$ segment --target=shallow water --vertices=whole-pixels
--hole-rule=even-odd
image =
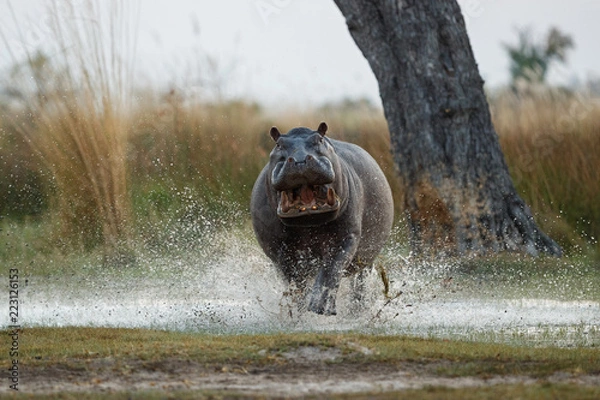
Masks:
[[[419,336],[513,343],[529,345],[600,346],[600,297],[597,280],[590,280],[590,265],[560,260],[561,266],[548,272],[529,274],[525,267],[488,268],[481,272],[449,264],[418,263],[397,255],[400,251],[390,246],[379,262],[386,264],[391,283],[391,299],[385,299],[382,293],[383,285],[375,271],[368,277],[369,302],[359,309],[349,301],[348,281],[343,280],[338,299],[338,316],[330,317],[298,312],[291,298],[283,293],[288,289],[252,239],[241,239],[242,235],[229,234],[199,249],[192,249],[176,256],[158,256],[151,253],[141,256],[136,267],[121,269],[83,265],[80,272],[47,277],[30,276],[20,289],[21,326],[88,326],[150,328],[218,333],[245,333],[295,331],[353,331],[384,334],[407,334]],[[8,313],[1,313],[0,327],[8,327]]]

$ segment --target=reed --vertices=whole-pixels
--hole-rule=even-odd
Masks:
[[[257,105],[245,102],[205,103],[199,99],[188,97],[183,93],[173,90],[163,95],[149,95],[134,113],[134,129],[130,137],[128,155],[131,196],[133,202],[136,231],[146,238],[150,236],[156,238],[156,225],[174,224],[179,226],[179,235],[190,230],[179,225],[184,224],[193,230],[203,230],[202,224],[223,225],[244,223],[247,219],[245,213],[254,181],[260,172],[269,153],[267,123],[263,114]]]
[[[331,129],[328,136],[359,144],[377,158],[397,194],[399,187],[392,160],[386,122],[381,110],[362,104],[349,106],[339,105],[323,107],[304,111],[290,110],[277,113],[266,111],[256,104],[242,101],[218,103],[206,103],[173,90],[161,96],[145,95],[146,102],[138,109],[135,119],[137,123],[130,140],[131,181],[136,188],[134,198],[145,218],[153,207],[165,210],[182,205],[174,197],[183,191],[192,191],[199,202],[216,206],[222,210],[228,207],[222,203],[247,205],[254,182],[267,161],[274,144],[268,133],[270,126],[276,125],[285,131],[298,126],[316,127],[320,121],[327,121]]]
[[[545,88],[538,88],[530,91],[526,96],[505,92],[494,97],[491,102],[494,122],[513,180],[518,190],[537,215],[539,224],[568,249],[582,244],[580,237],[597,248],[600,231],[600,164],[598,156],[600,152],[600,100],[586,95]]]
[[[26,52],[26,63],[13,60],[18,67],[13,75],[13,83],[21,93],[22,103],[16,107],[19,113],[4,113],[3,120],[24,138],[51,173],[53,190],[51,210],[58,216],[57,222],[60,227],[60,238],[64,243],[89,248],[102,244],[110,248],[118,247],[128,238],[129,206],[127,187],[127,167],[126,152],[129,124],[129,86],[132,80],[132,70],[126,58],[135,46],[126,7],[123,2],[112,1],[108,3],[90,0],[81,2],[53,2],[48,11],[50,34],[55,45],[53,57],[47,57],[40,53]]]

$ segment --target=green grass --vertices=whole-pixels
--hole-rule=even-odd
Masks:
[[[339,362],[359,364],[370,363],[396,363],[401,362],[424,363],[436,361],[445,361],[427,372],[446,377],[524,374],[533,377],[546,377],[557,372],[577,374],[600,374],[600,350],[593,348],[568,349],[555,347],[536,348],[489,343],[478,343],[386,335],[384,336],[348,333],[343,334],[289,333],[250,335],[211,335],[137,329],[68,327],[70,328],[27,328],[22,331],[20,338],[22,345],[19,361],[33,368],[49,366],[61,363],[72,365],[83,365],[86,360],[106,358],[154,361],[170,358],[178,358],[203,364],[274,365],[282,361],[281,353],[304,346],[340,349],[343,356]],[[355,351],[358,346],[369,349],[370,355]],[[5,330],[2,335],[4,347],[8,345],[8,336]],[[2,360],[1,367],[8,367],[8,360]]]
[[[203,367],[205,371],[228,370],[268,370],[275,374],[289,362],[282,354],[301,347],[339,350],[340,356],[330,363],[330,368],[337,367],[367,369],[398,368],[432,376],[455,378],[460,377],[474,377],[486,379],[496,376],[526,376],[535,380],[534,385],[502,384],[490,387],[455,389],[434,387],[381,394],[338,395],[333,398],[447,398],[514,398],[592,398],[600,393],[600,388],[566,384],[551,383],[546,379],[556,374],[569,374],[574,377],[600,373],[599,349],[587,348],[567,349],[554,347],[538,348],[405,337],[352,334],[285,333],[261,335],[208,335],[135,329],[71,328],[39,328],[25,329],[21,332],[19,362],[29,374],[54,369],[63,373],[93,374],[97,365],[110,366],[116,375],[128,374],[137,369],[168,372],[173,362],[194,363]],[[236,398],[241,393],[212,391],[189,391],[168,394],[177,398]],[[131,393],[110,393],[111,398],[165,398],[165,391]],[[64,393],[45,397],[28,395],[18,398],[73,398],[74,394]],[[102,399],[109,395],[101,393],[76,394],[81,398]],[[2,331],[2,346],[7,346],[8,335]],[[4,370],[8,365],[8,361],[3,359],[0,365]]]
[[[558,259],[554,257],[542,257],[534,258],[526,256],[504,255],[499,255],[485,258],[461,259],[456,261],[455,280],[460,280],[463,284],[476,288],[485,288],[486,293],[499,291],[498,295],[504,298],[549,298],[557,300],[579,300],[600,301],[600,261],[588,256],[571,256]],[[477,282],[486,284],[475,284]]]
[[[23,277],[37,276],[41,278],[52,277],[59,279],[83,272],[87,265],[100,264],[104,253],[99,247],[92,251],[86,251],[74,249],[68,244],[62,242],[56,234],[57,228],[51,219],[30,218],[25,220],[0,220],[0,262],[4,265],[19,269]]]

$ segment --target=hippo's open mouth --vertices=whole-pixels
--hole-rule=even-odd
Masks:
[[[325,213],[336,211],[340,208],[340,200],[335,191],[330,185],[304,185],[303,186],[289,190],[282,191],[278,192],[279,202],[277,213],[280,218],[292,218]]]

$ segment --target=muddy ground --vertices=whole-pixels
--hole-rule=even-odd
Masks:
[[[339,349],[324,349],[307,346],[276,356],[276,361],[265,366],[226,364],[212,364],[206,365],[178,358],[171,358],[158,361],[130,360],[116,360],[109,358],[82,360],[66,360],[51,366],[24,368],[19,385],[20,392],[47,394],[61,392],[109,392],[151,390],[157,391],[192,390],[211,390],[244,393],[244,394],[289,397],[340,393],[385,392],[439,386],[452,388],[465,387],[480,387],[505,384],[570,383],[595,386],[600,385],[600,376],[585,375],[555,374],[542,380],[526,376],[509,376],[443,377],[434,372],[447,366],[448,361],[442,361],[354,364],[349,364],[338,361],[343,357]],[[0,388],[0,393],[10,391],[7,386]]]

